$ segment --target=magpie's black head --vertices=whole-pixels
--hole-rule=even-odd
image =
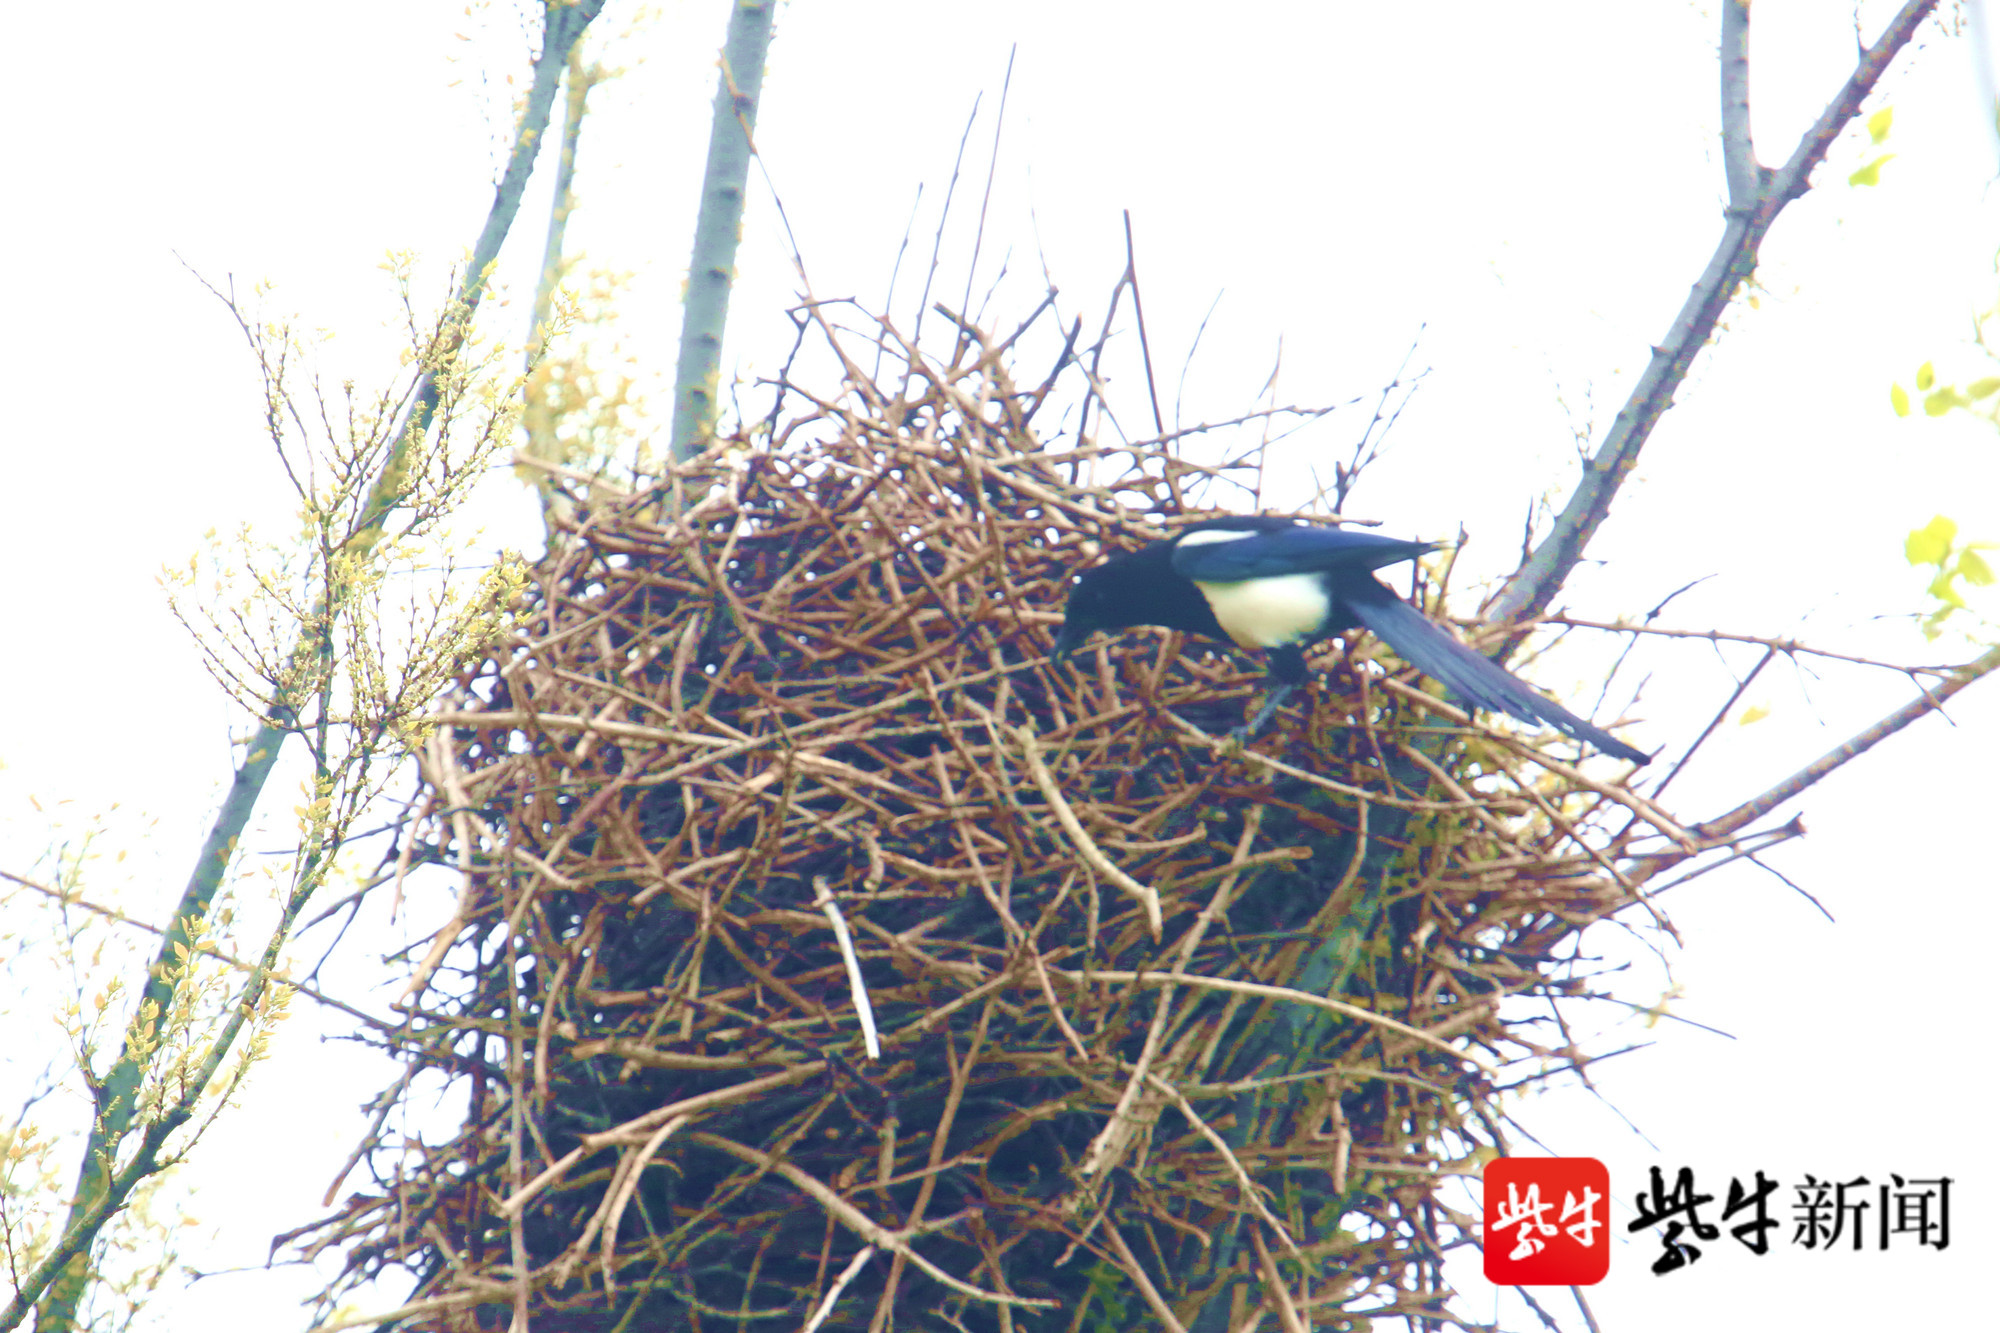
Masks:
[[[1144,625],[1179,629],[1219,639],[1224,637],[1207,604],[1191,582],[1172,571],[1173,541],[1158,541],[1082,572],[1074,579],[1052,657],[1058,663],[1085,644],[1094,633]]]
[[[1117,618],[1115,590],[1116,578],[1106,579],[1107,565],[1088,570],[1074,579],[1065,610],[1065,617],[1051,654],[1053,661],[1062,662],[1099,630],[1122,627]]]

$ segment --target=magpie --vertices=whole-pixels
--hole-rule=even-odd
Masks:
[[[1437,550],[1438,543],[1399,540],[1365,532],[1298,522],[1282,516],[1231,516],[1194,524],[1174,536],[1086,570],[1075,578],[1052,657],[1062,662],[1097,631],[1154,624],[1261,651],[1278,686],[1238,736],[1254,733],[1296,686],[1307,680],[1306,646],[1359,627],[1374,633],[1405,661],[1473,706],[1556,728],[1615,757],[1644,765],[1652,757],[1566,710],[1450,634],[1383,584],[1371,571]]]

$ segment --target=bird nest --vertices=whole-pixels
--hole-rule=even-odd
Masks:
[[[1071,575],[1094,559],[1204,516],[1200,497],[1228,469],[1194,462],[1180,442],[1041,444],[1030,422],[1045,395],[1013,384],[1001,348],[967,331],[942,364],[903,344],[891,380],[848,367],[840,392],[719,445],[645,494],[597,489],[538,568],[514,638],[471,671],[422,760],[432,845],[462,879],[457,906],[413,984],[404,1051],[470,1094],[456,1134],[363,1145],[378,1182],[301,1240],[344,1253],[350,1282],[401,1265],[419,1276],[404,1327],[500,1328],[522,1311],[537,1329],[1292,1329],[1395,1316],[1451,1322],[1443,1263],[1477,1236],[1460,1176],[1508,1139],[1493,1096],[1578,1059],[1570,1039],[1507,1001],[1588,989],[1563,956],[1578,930],[1640,900],[1618,864],[1644,847],[1692,847],[1672,821],[1629,792],[1541,751],[1539,738],[1480,728],[1391,661],[1322,651],[1318,683],[1248,748],[1220,740],[1261,688],[1258,663],[1137,630],[1057,668],[1047,656]]]

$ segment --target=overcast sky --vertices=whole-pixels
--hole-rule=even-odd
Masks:
[[[1409,537],[1468,537],[1463,570],[1486,579],[1509,569],[1530,504],[1568,494],[1579,437],[1597,442],[1722,230],[1713,5],[1087,5],[1019,0],[1003,7],[817,0],[782,9],[757,136],[816,294],[879,302],[921,183],[915,242],[925,257],[961,133],[982,98],[939,273],[962,292],[1004,71],[1016,51],[975,291],[997,282],[996,321],[1024,315],[1052,279],[1067,313],[1095,314],[1124,264],[1120,210],[1131,211],[1155,357],[1178,371],[1203,317],[1215,312],[1185,378],[1188,420],[1235,415],[1257,396],[1282,342],[1281,399],[1328,404],[1374,393],[1417,338],[1427,379],[1351,509]],[[509,14],[358,0],[344,5],[41,6],[13,18],[20,69],[6,350],[16,381],[0,500],[9,651],[0,655],[0,865],[25,868],[48,841],[46,806],[72,826],[116,804],[115,831],[135,852],[105,893],[156,914],[177,894],[228,768],[231,715],[153,582],[215,529],[290,520],[240,334],[195,278],[275,281],[277,303],[334,332],[331,375],[379,381],[392,313],[382,254],[409,248],[437,274],[473,240],[491,197],[509,75],[526,69]],[[1747,1255],[1725,1238],[1692,1270],[1655,1279],[1648,1236],[1623,1245],[1591,1300],[1604,1329],[1957,1326],[1992,1299],[1991,1061],[1967,1032],[1985,1001],[1998,913],[1990,842],[2000,686],[1985,683],[1796,803],[1812,835],[1770,859],[1833,911],[1831,924],[1773,875],[1733,867],[1676,893],[1675,1014],[1697,1022],[1607,1030],[1604,1048],[1655,1041],[1596,1070],[1597,1096],[1572,1088],[1512,1108],[1552,1149],[1607,1159],[1623,1217],[1647,1165],[1692,1166],[1704,1188],[1736,1175],[1954,1177],[1950,1250]],[[1665,622],[1784,636],[1912,663],[1971,657],[1962,640],[1926,644],[1909,626],[1925,581],[1902,561],[1903,535],[1942,511],[1971,535],[2000,540],[2000,439],[1983,423],[1893,417],[1888,386],[1928,358],[1961,382],[1991,371],[1966,342],[1971,312],[1996,300],[1996,152],[1969,44],[1930,25],[1869,107],[1896,107],[1879,188],[1844,183],[1874,150],[1853,130],[1766,242],[1757,309],[1738,308],[1667,417],[1564,600],[1582,614],[1641,613],[1696,577]],[[626,345],[667,380],[725,8],[682,3],[635,32],[627,0],[612,0],[592,47],[628,72],[594,94],[570,236],[594,265],[628,273]],[[389,1076],[304,1016],[195,1168],[202,1268],[259,1263],[270,1234],[310,1216],[359,1125],[353,1108]],[[1907,699],[1907,679],[1858,669],[1771,670],[1750,695],[1771,716],[1722,731],[1667,801],[1691,820],[1721,814]],[[1854,64],[1848,7],[1759,0],[1753,51],[1753,122],[1764,162],[1781,163]],[[776,369],[799,281],[764,183],[755,180],[726,364],[747,380]],[[1631,740],[1678,755],[1753,658],[1690,645],[1646,648]],[[167,1327],[296,1328],[309,1274],[211,1278],[165,1315]],[[1349,411],[1278,459],[1271,501],[1301,500],[1308,471],[1352,440],[1365,417]],[[518,339],[546,212],[544,172],[502,264]],[[490,546],[536,544],[533,502],[503,473],[480,501]],[[1463,1312],[1525,1329],[1533,1316],[1471,1282]],[[1585,654],[1536,669],[1557,694],[1580,690],[1597,661]],[[1650,1003],[1667,981],[1641,963],[1630,996]],[[408,929],[423,934],[446,906],[417,899]],[[1870,39],[1893,7],[1866,4],[1860,22]]]

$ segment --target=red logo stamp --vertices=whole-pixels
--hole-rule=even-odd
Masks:
[[[1484,1169],[1484,1273],[1488,1280],[1502,1285],[1591,1285],[1603,1280],[1609,1269],[1609,1184],[1607,1168],[1595,1158],[1501,1158],[1490,1161]]]

